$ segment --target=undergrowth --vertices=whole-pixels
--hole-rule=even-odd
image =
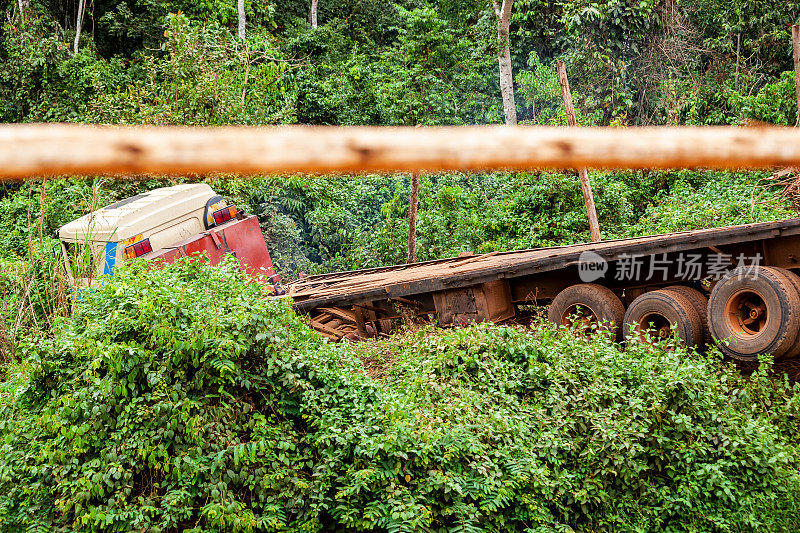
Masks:
[[[767,378],[768,363],[746,381],[716,358],[680,349],[672,352],[636,345],[623,349],[600,338],[577,338],[540,325],[535,331],[484,325],[452,330],[424,329],[381,342],[355,346],[330,344],[304,325],[284,300],[267,298],[231,265],[218,269],[195,263],[181,263],[152,271],[143,264],[125,268],[78,302],[74,317],[56,319],[53,337],[20,343],[17,362],[10,366],[0,389],[0,529],[7,531],[559,531],[582,530],[613,531],[784,531],[797,529],[800,486],[798,463],[800,400],[788,383]],[[368,376],[362,358],[392,362],[378,379]]]

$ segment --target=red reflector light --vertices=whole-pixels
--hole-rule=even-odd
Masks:
[[[236,217],[237,210],[235,206],[229,206],[216,211],[213,214],[214,221],[217,226]]]
[[[130,258],[135,258],[146,254],[152,252],[152,247],[149,238],[138,242],[125,248],[125,255]]]

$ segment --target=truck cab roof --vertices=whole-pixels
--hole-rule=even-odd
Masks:
[[[88,214],[59,228],[57,234],[59,239],[66,242],[84,242],[89,241],[100,242],[125,241],[145,232],[164,226],[191,213],[204,209],[210,199],[217,195],[207,183],[179,185],[152,190],[120,201]]]

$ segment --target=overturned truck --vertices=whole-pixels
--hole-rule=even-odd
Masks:
[[[487,321],[498,322],[514,319],[527,306],[549,304],[548,317],[557,325],[598,328],[619,341],[635,335],[648,339],[671,338],[673,329],[684,343],[698,347],[718,341],[723,352],[738,360],[754,360],[762,353],[772,353],[776,359],[800,356],[800,280],[794,270],[800,270],[800,219],[779,221],[577,245],[472,255],[426,262],[312,276],[295,281],[286,287],[296,310],[308,316],[309,324],[330,340],[356,340],[390,333],[401,320],[435,320],[444,325]],[[76,287],[89,287],[104,275],[113,275],[115,264],[142,259],[170,261],[200,253],[214,265],[230,254],[237,258],[243,270],[269,284],[275,295],[284,293],[256,218],[241,212],[203,183],[157,189],[107,206],[66,225],[56,232],[67,276]]]
[[[674,329],[685,344],[699,347],[717,340],[723,353],[740,360],[754,360],[762,353],[772,353],[776,359],[800,356],[800,279],[792,269],[800,269],[800,219],[788,220],[566,246],[493,253],[403,265],[313,276],[292,283],[288,289],[297,310],[308,314],[312,326],[331,339],[367,337],[389,332],[393,321],[405,316],[436,317],[441,324],[512,320],[522,306],[549,304],[548,317],[558,325],[591,327],[594,323],[619,341],[638,334],[646,339],[670,337]]]

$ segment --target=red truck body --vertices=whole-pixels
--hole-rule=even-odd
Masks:
[[[260,227],[256,216],[250,216],[240,219],[235,219],[198,234],[186,240],[155,251],[142,257],[149,260],[161,259],[165,262],[171,263],[182,257],[199,256],[203,251],[211,265],[215,265],[221,262],[226,254],[232,255],[239,260],[242,270],[254,277],[263,276],[274,284],[279,284],[279,278],[275,271]]]

